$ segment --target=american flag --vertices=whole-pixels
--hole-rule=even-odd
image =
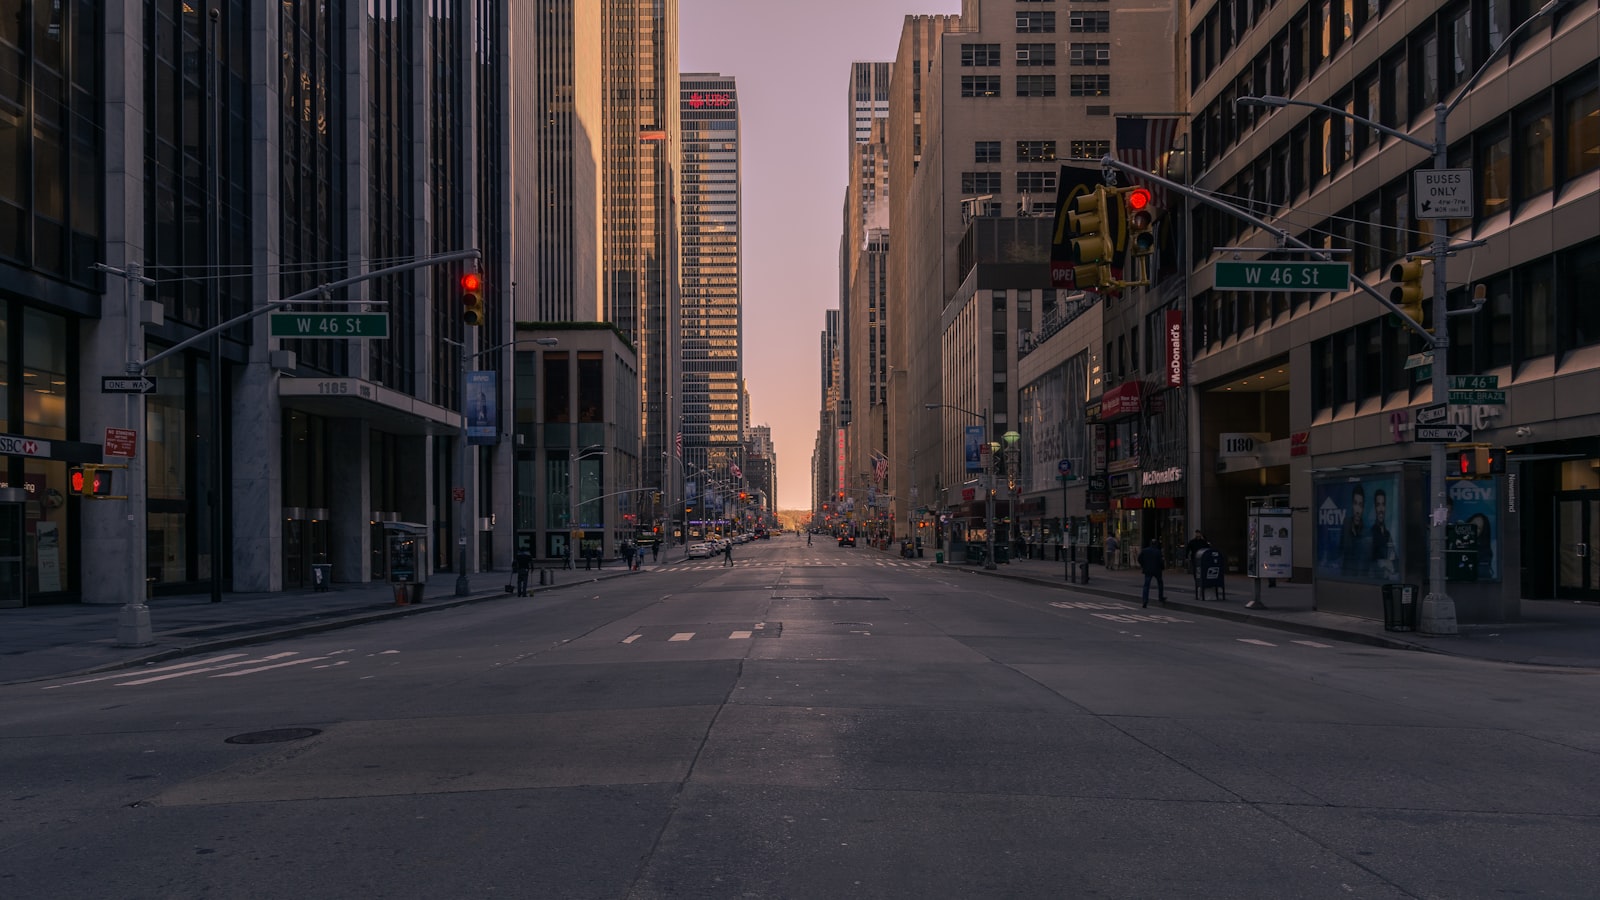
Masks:
[[[1143,172],[1156,172],[1160,166],[1162,157],[1172,148],[1179,122],[1178,118],[1145,118],[1119,117],[1116,121],[1116,159]],[[1138,175],[1130,175],[1128,180],[1151,189],[1157,203],[1165,209],[1168,205],[1165,190],[1160,185]]]
[[[681,431],[676,434],[675,444],[676,446],[676,455],[680,457],[682,456],[683,442],[683,436]]]
[[[889,463],[888,459],[880,454],[874,453],[874,467],[877,480],[881,482],[885,480],[888,473]]]

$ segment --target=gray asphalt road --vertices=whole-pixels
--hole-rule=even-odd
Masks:
[[[493,603],[125,671],[0,688],[0,895],[19,898],[324,897],[953,897],[1595,897],[1600,871],[1600,673],[1536,669],[1348,645],[903,563],[876,553],[780,538],[736,548],[733,568],[699,560],[597,585],[590,592]]]

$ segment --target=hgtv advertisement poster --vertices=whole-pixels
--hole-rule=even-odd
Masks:
[[[1314,500],[1316,539],[1315,577],[1380,584],[1399,581],[1402,569],[1404,532],[1400,520],[1400,475],[1392,472],[1316,483]]]

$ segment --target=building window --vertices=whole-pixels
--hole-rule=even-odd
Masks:
[[[999,193],[1002,189],[1001,184],[1001,173],[995,172],[964,172],[961,176],[961,194],[966,195],[975,195]]]
[[[1110,141],[1100,140],[1075,140],[1070,142],[1071,157],[1083,159],[1092,158],[1101,158],[1110,154],[1111,150]]]
[[[962,75],[961,80],[961,97],[996,97],[1000,95],[1000,75],[970,76]]]
[[[1110,17],[1109,11],[1096,11],[1074,10],[1069,15],[1069,31],[1075,33],[1109,33]]]
[[[1484,217],[1492,216],[1508,208],[1511,195],[1511,166],[1510,137],[1506,124],[1502,123],[1482,133],[1479,140],[1477,169],[1481,179],[1480,215]]]
[[[1026,43],[1016,45],[1016,59],[1018,67],[1047,67],[1056,65],[1056,46],[1052,43]]]
[[[974,161],[981,164],[986,163],[1001,163],[1001,141],[976,141],[974,147]]]
[[[1516,112],[1514,133],[1518,135],[1515,196],[1519,202],[1550,190],[1554,181],[1554,140],[1553,117],[1547,96],[1527,105]]]
[[[1016,27],[1017,33],[1054,33],[1056,29],[1056,15],[1053,11],[1047,12],[1024,12],[1018,11],[1016,18]]]
[[[1027,194],[1054,192],[1057,188],[1057,174],[1053,172],[1017,172],[1017,192]]]
[[[1108,66],[1110,62],[1110,43],[1105,43],[1070,43],[1069,64],[1073,66]]]
[[[998,67],[1000,63],[1000,44],[961,44],[961,65],[965,67]]]
[[[1076,97],[1099,96],[1108,96],[1110,92],[1110,75],[1071,75],[1070,80],[1070,95]]]
[[[1591,74],[1585,78],[1568,82],[1559,89],[1561,115],[1562,175],[1563,181],[1568,181],[1600,166],[1600,79]]]
[[[1054,75],[1018,75],[1017,80],[1017,97],[1052,97],[1056,95],[1056,79]]]
[[[1056,142],[1052,140],[1042,141],[1017,141],[1017,162],[1035,162],[1054,161],[1057,157]]]

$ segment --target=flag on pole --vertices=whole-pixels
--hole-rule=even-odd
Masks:
[[[676,455],[680,457],[682,456],[683,442],[683,436],[681,431],[676,434],[675,446],[676,444]]]
[[[874,469],[876,478],[880,482],[885,481],[888,473],[889,463],[887,457],[873,450]]]
[[[1162,157],[1171,150],[1176,134],[1179,120],[1175,117],[1163,118],[1118,117],[1116,121],[1115,155],[1118,160],[1144,173],[1154,173],[1161,167]],[[1160,185],[1138,175],[1130,175],[1130,180],[1151,190],[1158,204],[1164,208],[1168,207],[1166,192]]]

